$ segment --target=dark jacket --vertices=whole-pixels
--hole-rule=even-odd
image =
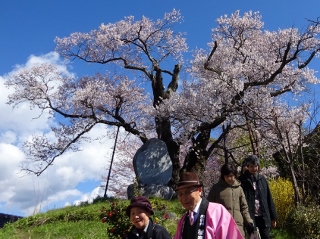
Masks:
[[[238,226],[240,231],[244,238],[245,235],[244,223],[249,224],[254,222],[250,217],[250,216],[246,199],[242,188],[239,181],[235,180],[232,186],[228,184],[228,183],[221,179],[217,183],[213,185],[211,189],[207,198],[209,202],[214,202],[222,204],[230,213],[233,217]]]
[[[144,232],[142,233],[144,234],[139,236],[136,234],[137,230],[135,226],[134,225],[128,234],[127,239],[172,239],[172,238],[168,232],[163,226],[156,224],[155,225],[151,219],[150,219],[148,227],[146,233]]]
[[[276,208],[266,179],[264,176],[257,173],[255,176],[251,175],[247,170],[244,175],[240,175],[239,179],[247,200],[250,215],[253,220],[255,219],[255,193],[252,181],[252,177],[256,177],[257,189],[259,190],[260,200],[260,208],[264,222],[266,227],[271,227],[271,221],[277,219]]]

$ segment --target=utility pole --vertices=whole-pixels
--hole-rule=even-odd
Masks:
[[[114,158],[116,147],[117,140],[120,126],[118,126],[118,127],[115,139],[113,151],[110,165],[106,184],[105,188],[104,197],[105,199],[107,195],[108,186],[110,178],[112,166]]]

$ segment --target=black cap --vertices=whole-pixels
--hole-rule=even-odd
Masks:
[[[150,212],[151,215],[155,214],[154,213],[150,202],[146,197],[142,196],[137,196],[133,198],[132,198],[129,206],[127,207],[126,212],[127,215],[130,216],[130,211],[132,207],[137,207],[142,208]]]

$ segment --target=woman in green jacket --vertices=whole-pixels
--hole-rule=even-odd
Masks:
[[[240,183],[237,179],[237,171],[233,164],[226,164],[221,167],[221,175],[218,183],[214,184],[211,189],[207,198],[209,202],[214,202],[222,204],[230,213],[233,217],[238,226],[240,231],[245,239],[245,227],[249,235],[254,231],[253,221],[250,216],[246,199],[242,188]]]

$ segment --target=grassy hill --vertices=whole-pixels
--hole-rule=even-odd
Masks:
[[[13,223],[6,224],[4,228],[0,229],[0,239],[96,239],[117,238],[108,235],[107,230],[112,231],[109,229],[120,228],[124,224],[129,225],[128,217],[125,214],[125,210],[130,200],[119,200],[107,199],[109,200],[97,199],[93,204],[84,203],[79,206],[71,206],[42,213],[20,219]],[[172,236],[175,233],[177,222],[184,211],[177,200],[168,201],[164,200],[150,198],[155,213],[152,217],[153,221],[164,226]],[[117,209],[118,215],[112,223],[102,223],[102,218],[107,217],[111,209],[114,214]],[[273,230],[273,239],[290,239],[283,230]],[[118,208],[112,208],[115,202]]]
[[[102,200],[100,199],[91,204],[85,203],[79,206],[71,206],[42,213],[20,219],[13,223],[6,224],[5,227],[0,230],[0,239],[83,239],[103,239],[110,238],[107,234],[107,228],[111,226],[106,223],[102,223],[102,217],[107,216],[105,212],[109,209],[112,202],[121,202],[120,208],[125,209],[128,204],[129,206],[129,200]],[[177,220],[184,211],[177,200],[167,201],[159,199],[150,199],[151,202],[155,211],[155,215],[153,216],[153,220],[166,227],[171,234],[174,234]],[[172,218],[165,218],[164,215],[169,212]],[[124,211],[120,210],[123,215],[123,218],[128,219]]]

